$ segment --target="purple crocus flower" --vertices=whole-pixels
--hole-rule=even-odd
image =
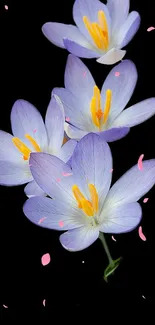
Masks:
[[[79,141],[75,149],[72,157],[71,168],[57,157],[42,153],[32,153],[30,158],[31,170],[33,177],[42,190],[48,194],[52,199],[45,197],[34,197],[27,200],[23,208],[24,212],[28,219],[37,225],[47,228],[57,230],[68,230],[60,236],[60,241],[64,248],[70,251],[79,251],[86,248],[96,241],[101,233],[123,233],[128,232],[135,228],[140,222],[142,215],[142,210],[140,204],[136,202],[146,193],[151,189],[155,182],[155,159],[149,160],[143,162],[143,170],[139,170],[137,165],[131,168],[110,188],[112,175],[111,171],[112,165],[112,157],[110,149],[107,143],[100,137],[96,134],[90,133]]]
[[[45,23],[42,28],[43,34],[54,44],[62,48],[66,48],[69,52],[79,57],[88,58],[97,58],[97,62],[104,64],[113,64],[121,60],[126,55],[126,51],[121,49],[125,47],[132,39],[136,33],[140,25],[140,17],[137,11],[132,11],[129,15],[129,10],[130,0],[108,0],[106,5],[97,0],[76,0],[73,7],[73,16],[76,26],[53,22]]]
[[[57,156],[64,161],[67,162],[71,157],[76,145],[76,140],[69,141],[62,146],[64,135],[64,113],[61,102],[57,96],[53,96],[47,109],[45,120],[45,125],[38,110],[30,103],[24,100],[17,100],[12,107],[11,116],[11,123],[13,135],[0,130],[0,185],[13,186],[29,183],[25,188],[25,192],[27,196],[40,195],[44,195],[44,193],[34,181],[30,169],[29,157],[31,152],[45,152]]]
[[[91,132],[97,133],[107,141],[110,142],[117,140],[125,136],[129,131],[131,127],[139,124],[145,121],[155,114],[155,98],[150,98],[143,101],[124,110],[133,93],[137,80],[137,71],[133,62],[129,60],[124,60],[113,68],[102,85],[101,93],[97,86],[90,72],[84,63],[78,58],[70,54],[67,61],[64,80],[65,88],[54,88],[52,93],[59,96],[63,104],[66,118],[65,130],[69,138],[80,140],[85,135]]]

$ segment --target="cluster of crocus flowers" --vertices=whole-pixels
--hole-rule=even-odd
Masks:
[[[50,102],[47,109],[44,123],[41,115],[33,105],[24,100],[17,100],[12,107],[11,116],[12,135],[0,130],[0,185],[15,186],[23,184],[27,184],[24,190],[28,198],[23,208],[24,213],[29,220],[39,226],[65,232],[60,235],[60,242],[65,249],[73,252],[82,250],[88,247],[100,238],[109,259],[109,264],[105,271],[105,280],[118,266],[121,259],[113,260],[106,243],[103,233],[122,233],[130,231],[138,225],[142,216],[142,210],[138,200],[150,190],[155,183],[155,159],[143,161],[143,170],[139,170],[137,165],[133,166],[111,187],[112,173],[112,155],[108,143],[118,140],[127,135],[131,127],[139,124],[145,121],[155,114],[155,98],[146,99],[130,107],[126,108],[136,86],[138,74],[134,63],[129,60],[124,60],[112,69],[105,80],[100,91],[87,66],[77,57],[96,58],[98,62],[105,64],[112,64],[121,60],[127,52],[123,48],[128,44],[138,30],[140,23],[140,15],[134,11],[129,14],[129,0],[108,0],[106,5],[97,0],[76,0],[73,7],[73,17],[77,26],[54,23],[46,23],[42,29],[44,34],[51,42],[60,47],[65,48],[70,52],[67,61],[64,80],[65,88],[53,88]],[[64,134],[68,137],[68,141],[64,144]]]
[[[96,0],[75,0],[73,7],[73,18],[76,25],[68,25],[60,23],[52,22],[45,23],[42,28],[44,35],[54,44],[62,48],[66,48],[69,52],[79,57],[86,58],[97,58],[97,62],[104,64],[113,64],[121,60],[126,55],[126,51],[122,49],[129,43],[136,33],[140,25],[140,15],[135,11],[129,12],[129,8],[130,0],[107,0],[107,6],[100,1]]]

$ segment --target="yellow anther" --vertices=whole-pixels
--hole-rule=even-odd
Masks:
[[[24,160],[28,160],[30,155],[31,151],[19,138],[15,137],[13,137],[12,140],[13,143],[18,150],[23,154],[23,158]],[[38,144],[37,143],[30,135],[26,134],[25,133],[25,138],[29,140],[33,147],[36,152],[41,152],[41,150]]]
[[[90,202],[84,198],[85,199],[81,199],[81,203],[83,211],[84,211],[87,216],[93,216],[94,214],[93,208]]]
[[[103,11],[98,11],[98,23],[96,22],[90,22],[87,16],[83,16],[83,21],[88,31],[96,46],[101,50],[107,50],[109,46],[109,39],[108,26],[107,22],[106,17]]]
[[[85,199],[84,196],[79,189],[77,185],[73,185],[72,188],[72,189],[74,196],[78,203],[78,207],[81,208],[82,208],[81,201],[81,199]]]
[[[79,189],[77,185],[76,184],[72,186],[72,191],[75,198],[78,204],[78,207],[83,210],[86,215],[89,216],[94,216],[95,212],[96,214],[98,210],[98,194],[94,185],[93,184],[89,184],[88,186],[90,193],[91,200],[90,201],[86,199]]]
[[[105,36],[107,43],[107,47],[109,44],[109,35],[107,22],[106,17],[103,11],[98,11],[98,17],[99,25],[101,29],[104,33],[104,38]]]
[[[104,125],[107,121],[109,114],[111,106],[112,94],[112,92],[109,88],[106,92],[106,97],[104,109],[103,122]]]
[[[92,206],[95,213],[98,211],[98,205],[99,203],[98,200],[99,202],[98,198],[98,194],[96,189],[94,185],[92,184],[90,184],[88,185],[91,198]]]
[[[25,138],[29,140],[33,147],[36,152],[41,152],[41,150],[39,146],[35,140],[28,134],[25,134]]]
[[[19,138],[15,137],[11,139],[13,140],[12,141],[13,143],[19,151],[23,154],[23,158],[24,160],[28,160],[30,155],[31,151]]]
[[[96,101],[96,97],[92,97],[90,110],[91,112],[92,117],[92,121],[99,129],[100,126],[99,119],[97,115],[96,106],[97,106]]]

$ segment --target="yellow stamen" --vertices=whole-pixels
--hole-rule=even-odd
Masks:
[[[12,140],[13,143],[19,151],[23,154],[23,158],[24,160],[28,160],[30,155],[31,151],[19,138],[15,137],[13,137]],[[29,140],[33,147],[36,152],[41,152],[41,150],[39,146],[35,140],[28,134],[25,134],[25,138],[27,138]]]
[[[98,194],[96,189],[94,185],[92,184],[90,184],[88,185],[91,198],[92,206],[95,213],[98,211],[98,205],[99,203],[98,200],[99,202],[98,198]]]
[[[25,134],[25,138],[27,138],[29,140],[33,147],[36,152],[41,152],[41,150],[39,146],[35,140],[28,134]]]
[[[83,16],[83,21],[85,25],[96,46],[101,50],[107,50],[109,46],[109,37],[108,26],[107,22],[106,17],[103,11],[98,11],[98,23],[96,22],[90,22],[87,16]]]
[[[78,207],[84,211],[87,216],[94,216],[94,215],[98,210],[98,194],[94,185],[93,184],[89,184],[88,186],[90,193],[91,201],[87,200],[81,192],[76,184],[72,186],[72,191],[75,198],[78,204]]]
[[[100,126],[99,119],[96,113],[97,113],[96,108],[97,104],[96,106],[96,98],[94,97],[92,97],[91,104],[91,109],[90,107],[92,118],[93,123],[99,128]]]
[[[79,189],[77,185],[73,185],[72,188],[72,189],[74,196],[78,203],[78,207],[81,208],[82,208],[81,201],[81,199],[85,199],[83,195]]]
[[[107,121],[109,115],[111,104],[112,96],[112,92],[109,88],[106,92],[106,98],[104,110],[103,120],[103,124],[105,124]]]
[[[31,151],[21,140],[16,137],[14,137],[13,139],[12,137],[12,141],[13,143],[19,151],[23,154],[23,158],[24,160],[28,160],[29,158],[29,154],[30,156]]]
[[[64,144],[69,140],[64,136],[63,143]]]
[[[87,216],[93,216],[94,214],[93,208],[90,202],[84,198],[85,199],[81,199],[81,203],[83,211],[84,211]]]
[[[104,34],[107,41],[107,45],[109,42],[109,35],[107,22],[106,17],[103,11],[99,11],[98,14],[98,19],[100,27],[102,30],[103,32],[104,30]]]

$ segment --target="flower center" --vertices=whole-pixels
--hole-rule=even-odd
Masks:
[[[83,21],[85,25],[96,46],[101,50],[107,50],[109,46],[109,37],[108,26],[107,22],[106,17],[103,11],[98,11],[98,23],[95,22],[91,23],[88,18],[87,16],[83,16]]]
[[[13,143],[18,150],[23,154],[23,158],[24,160],[28,160],[30,155],[31,151],[19,138],[15,137],[13,137],[12,140]],[[35,140],[28,134],[25,134],[25,138],[29,140],[33,147],[36,152],[41,152],[41,150],[39,146]]]
[[[101,96],[100,91],[96,85],[94,87],[94,93],[92,99],[91,98],[90,108],[92,119],[93,124],[97,126],[99,129],[100,130],[102,125],[106,123],[108,118],[111,106],[112,94],[112,92],[109,88],[106,92],[106,97],[105,102],[104,111],[102,111],[101,102]]]
[[[93,184],[89,184],[88,186],[90,194],[91,199],[90,201],[86,199],[79,189],[77,185],[76,184],[72,186],[72,191],[75,198],[78,204],[78,208],[82,209],[87,216],[94,216],[94,215],[98,210],[98,194],[96,189],[94,185]]]

